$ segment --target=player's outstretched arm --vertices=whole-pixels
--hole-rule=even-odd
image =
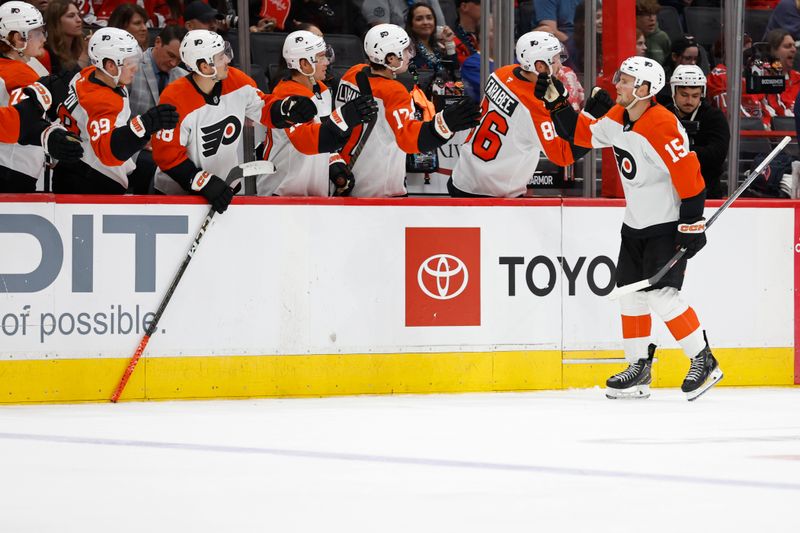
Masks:
[[[338,151],[344,146],[354,127],[360,124],[365,124],[376,118],[378,106],[372,95],[363,95],[334,110],[331,115],[322,119],[319,140],[319,153]]]
[[[224,213],[241,185],[240,183],[235,189],[226,184],[223,179],[199,168],[188,158],[177,165],[163,171],[188,191],[203,196],[217,213]]]
[[[42,146],[46,154],[56,159],[67,161],[81,159],[83,152],[79,137],[69,132],[58,122],[52,124],[43,118],[52,102],[49,90],[38,82],[23,89],[24,99],[14,106],[18,113],[20,120],[18,130],[19,132],[19,144]]]
[[[465,97],[458,102],[437,113],[431,121],[425,122],[419,132],[418,145],[421,152],[434,150],[449,141],[456,132],[466,130],[478,126],[481,115],[480,106],[469,97]]]
[[[131,119],[126,127],[115,128],[111,134],[110,143],[110,148],[114,157],[121,161],[125,161],[143,148],[149,140],[151,135],[160,130],[171,130],[175,128],[179,118],[176,107],[170,104],[160,104],[151,108],[146,112]]]

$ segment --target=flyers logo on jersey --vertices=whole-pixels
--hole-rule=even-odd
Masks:
[[[620,172],[626,179],[631,180],[635,178],[637,170],[637,165],[632,155],[628,152],[616,146],[612,146],[613,150],[618,166]]]
[[[228,145],[233,143],[238,139],[242,129],[242,125],[240,121],[237,117],[231,115],[221,121],[206,127],[201,128],[201,135],[203,151],[203,157],[209,157],[215,155],[218,151],[221,145]]]
[[[405,273],[405,323],[406,327],[431,326],[479,326],[481,322],[480,285],[480,228],[441,228],[421,227],[417,228],[406,228]]]

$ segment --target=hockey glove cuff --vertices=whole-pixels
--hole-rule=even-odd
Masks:
[[[42,117],[50,108],[53,102],[52,96],[49,90],[43,84],[36,82],[22,89],[23,94],[37,102],[42,109],[41,113]]]
[[[206,171],[201,171],[196,174],[191,183],[191,189],[200,194],[205,198],[217,213],[224,213],[230,204],[238,189],[234,189],[227,185],[224,180]]]
[[[174,129],[179,120],[179,116],[176,107],[170,104],[160,104],[150,109],[144,113],[131,119],[129,123],[129,127],[137,137],[142,138],[148,136],[157,131]]]
[[[677,249],[685,248],[687,250],[685,256],[687,259],[691,258],[706,245],[707,239],[705,234],[706,222],[705,218],[701,218],[693,220],[682,220],[678,222],[675,244]]]
[[[365,95],[352,100],[341,107],[333,111],[330,116],[331,122],[339,128],[342,133],[346,133],[354,126],[360,123],[367,123],[373,120],[377,116],[378,106],[372,95]]]
[[[451,138],[455,132],[469,129],[475,127],[480,123],[481,113],[480,107],[474,101],[467,97],[465,97],[455,104],[449,106],[435,115],[433,119],[434,130],[440,137],[446,140]]]

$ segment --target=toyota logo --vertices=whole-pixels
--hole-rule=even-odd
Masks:
[[[462,260],[452,255],[446,254],[436,254],[423,261],[419,268],[417,278],[419,287],[425,294],[434,299],[439,300],[447,300],[455,298],[465,290],[468,284],[469,275],[466,266]],[[425,275],[434,278],[437,293],[431,292],[426,285],[424,279]],[[451,285],[451,279],[463,272],[461,283],[456,289],[455,284]]]

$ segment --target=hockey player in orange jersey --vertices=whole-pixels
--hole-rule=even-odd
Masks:
[[[302,96],[291,96],[281,100],[272,95],[262,93],[251,78],[241,71],[228,65],[233,57],[230,47],[219,34],[206,30],[191,30],[183,39],[180,48],[181,58],[191,72],[189,76],[174,81],[161,93],[160,104],[171,104],[177,108],[179,117],[176,128],[158,133],[153,140],[153,157],[158,167],[155,185],[157,191],[167,194],[183,194],[190,193],[202,195],[219,214],[226,210],[236,191],[225,183],[224,178],[233,167],[241,163],[239,149],[246,117],[270,127],[284,128],[312,120],[317,110],[309,98]]]
[[[20,102],[12,106],[0,107],[0,143],[44,146],[49,154],[59,159],[72,160],[80,158],[83,152],[79,139],[66,131],[60,123],[51,124],[42,117],[52,104],[52,98],[48,89],[39,82],[23,89]],[[19,192],[12,183],[3,182],[0,178],[0,192]]]
[[[352,164],[353,155],[358,152],[361,143],[362,127],[358,127],[341,152],[342,156],[351,167],[356,180],[351,196],[368,197],[393,197],[406,195],[405,176],[406,154],[432,151],[447,142],[455,133],[478,125],[480,111],[476,103],[466,98],[437,113],[431,121],[415,120],[411,93],[394,76],[406,71],[414,53],[413,44],[405,30],[393,24],[379,24],[368,30],[364,40],[364,49],[370,62],[369,66],[361,64],[351,67],[342,78],[336,94],[336,108],[360,96],[356,75],[368,68],[370,88],[378,106],[378,113],[371,136],[365,142],[357,160]]]
[[[40,55],[43,51],[46,37],[43,18],[40,11],[27,2],[11,1],[0,6],[0,105],[5,106],[17,104],[26,97],[23,91],[33,84],[37,84],[27,91],[36,97],[47,92],[47,107],[50,105],[49,91],[37,82],[39,75],[27,64],[31,59]],[[37,188],[37,178],[43,176],[45,157],[46,140],[44,146],[17,143],[16,138],[13,143],[0,145],[0,192],[34,192]],[[65,141],[67,132],[62,128],[57,131],[57,127],[47,129],[48,136],[53,134]],[[29,117],[32,122],[25,124],[29,129],[35,122],[41,126],[41,113],[37,117]],[[76,150],[78,144],[70,142]],[[44,129],[49,126],[45,122]],[[61,153],[51,155],[67,155]]]
[[[566,92],[560,82],[551,78],[542,96],[554,109],[552,115],[559,134],[583,147],[611,147],[615,154],[626,200],[621,247],[617,264],[616,285],[622,286],[651,277],[668,262],[678,249],[687,248],[687,254],[659,282],[646,290],[622,296],[620,300],[622,319],[623,342],[628,368],[608,379],[606,395],[610,398],[646,398],[650,395],[651,369],[655,346],[649,343],[651,328],[651,308],[662,319],[692,363],[681,388],[691,402],[720,380],[724,375],[711,351],[695,311],[683,301],[680,293],[688,260],[706,245],[704,210],[706,191],[696,154],[690,151],[687,135],[676,116],[653,100],[666,81],[663,68],[651,59],[636,56],[624,60],[614,78],[618,103],[601,119],[592,119],[584,114],[577,116],[566,103]]]
[[[329,196],[329,191],[339,195],[348,195],[354,184],[351,172],[338,152],[348,139],[353,126],[373,120],[377,112],[377,105],[371,95],[363,95],[336,110],[332,109],[332,96],[324,82],[330,58],[333,52],[322,37],[308,31],[291,32],[286,38],[283,47],[283,55],[290,72],[277,84],[272,95],[279,98],[302,96],[310,98],[316,106],[317,117],[312,121],[286,129],[268,128],[264,145],[258,151],[259,157],[274,162],[276,169],[275,174],[260,176],[257,182],[258,195],[295,196]]]
[[[481,106],[482,115],[480,126],[473,131],[461,148],[460,155],[448,184],[450,195],[456,197],[516,197],[523,196],[543,151],[548,159],[561,166],[570,165],[589,150],[585,148],[571,146],[567,140],[557,136],[544,102],[533,95],[540,71],[555,76],[561,67],[562,46],[558,39],[548,32],[532,31],[521,36],[516,45],[516,53],[519,63],[498,68],[487,81]],[[600,106],[600,94],[587,100],[586,111],[600,117],[611,105]],[[604,92],[605,99],[611,100]]]
[[[92,34],[87,51],[93,65],[83,69],[70,83],[70,89],[66,99],[59,107],[58,117],[68,130],[80,136],[84,151],[82,160],[72,163],[58,162],[53,177],[54,192],[86,194],[124,194],[128,187],[128,176],[135,167],[134,157],[149,141],[152,134],[163,128],[173,128],[178,118],[174,106],[159,105],[138,116],[131,117],[126,85],[130,84],[138,70],[141,59],[141,51],[135,38],[124,30],[116,28],[103,28]]]

